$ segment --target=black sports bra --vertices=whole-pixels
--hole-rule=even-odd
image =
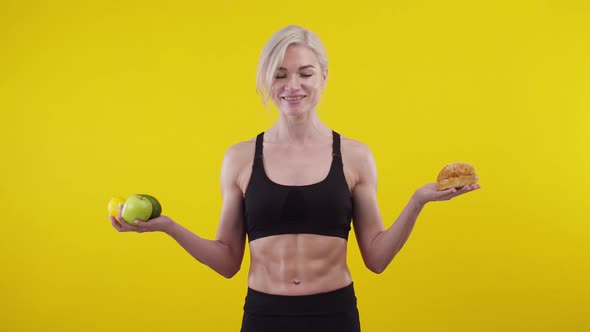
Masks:
[[[256,139],[256,146],[252,172],[245,195],[245,202],[244,206],[246,229],[249,241],[272,235],[303,233],[338,237],[348,239],[352,217],[352,197],[344,175],[343,166],[340,150],[340,135],[333,131],[332,163],[327,177],[323,180],[314,184],[298,186],[284,185],[273,182],[266,174],[263,163],[263,138],[264,132],[259,134]]]

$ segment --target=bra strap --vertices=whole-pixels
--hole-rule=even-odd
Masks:
[[[333,143],[332,152],[333,156],[336,156],[341,157],[340,138],[340,134],[334,131],[332,131],[333,135]]]
[[[255,159],[262,157],[263,153],[263,140],[264,132],[259,133],[256,138],[255,155]]]

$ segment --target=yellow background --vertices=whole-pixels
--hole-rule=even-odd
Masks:
[[[318,111],[329,127],[371,146],[379,168],[379,203],[387,227],[393,222],[416,188],[434,180],[442,165],[459,160],[474,163],[483,189],[451,201],[427,204],[406,246],[382,275],[374,275],[364,267],[353,235],[349,243],[349,262],[357,290],[363,331],[581,331],[590,329],[589,203],[590,6],[584,1],[364,1],[350,6],[338,1],[208,1],[0,1],[0,100],[1,124],[0,331],[237,331],[240,325],[249,259],[247,251],[241,272],[228,281],[194,260],[164,234],[117,233],[108,222],[106,208],[110,196],[149,192],[159,198],[166,214],[203,237],[214,238],[220,209],[219,172],[223,154],[232,143],[249,139],[272,124],[277,112],[267,113],[255,92],[255,71],[261,47],[274,32],[287,24],[300,24],[317,32],[328,49],[330,74],[327,89]]]

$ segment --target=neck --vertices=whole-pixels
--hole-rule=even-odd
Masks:
[[[275,124],[267,131],[277,142],[281,142],[293,144],[303,144],[316,138],[331,135],[331,129],[321,122],[317,113],[317,112],[313,111],[299,116],[287,116],[281,115]]]

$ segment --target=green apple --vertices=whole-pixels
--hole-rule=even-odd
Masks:
[[[148,198],[143,195],[136,194],[130,196],[126,201],[123,207],[122,216],[123,220],[129,224],[134,225],[135,220],[145,221],[149,220],[152,213],[153,207],[151,202]]]

